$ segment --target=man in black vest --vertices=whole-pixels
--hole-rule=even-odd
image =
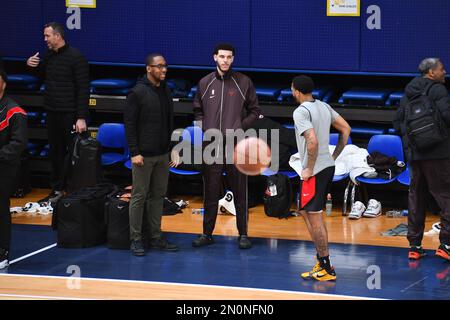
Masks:
[[[44,39],[49,49],[45,54],[42,62],[38,52],[27,60],[27,65],[32,68],[36,68],[40,77],[45,79],[45,85],[44,104],[47,111],[47,124],[49,144],[49,155],[52,167],[51,180],[52,192],[47,199],[42,199],[41,201],[49,200],[54,202],[63,195],[64,187],[63,175],[65,159],[73,140],[71,132],[75,130],[78,134],[87,130],[86,120],[89,114],[88,106],[89,96],[89,66],[87,61],[80,51],[66,43],[64,36],[64,27],[58,23],[52,22],[45,25],[44,34]]]
[[[146,75],[139,79],[136,85],[131,91],[127,98],[127,105],[124,111],[124,120],[128,145],[131,153],[133,185],[129,211],[130,223],[131,251],[133,255],[140,256],[145,255],[142,233],[144,211],[147,216],[151,233],[150,248],[172,251],[178,250],[177,246],[171,244],[161,237],[161,222],[164,198],[167,189],[169,174],[169,166],[177,166],[179,162],[178,153],[171,152],[171,136],[173,129],[173,102],[170,90],[165,82],[167,70],[167,63],[163,56],[155,53],[148,56],[146,62]]]
[[[11,190],[14,185],[20,162],[20,155],[26,147],[27,141],[27,123],[25,111],[14,101],[5,95],[5,91],[7,80],[7,76],[5,72],[0,69],[0,270],[8,266],[11,232],[10,195],[15,190]]]
[[[450,101],[445,84],[445,77],[446,73],[443,63],[437,58],[427,58],[420,63],[419,70],[422,75],[413,79],[405,88],[405,94],[400,103],[394,122],[395,129],[402,134],[408,160],[410,164],[410,171],[411,179],[409,191],[408,238],[410,246],[409,259],[418,260],[426,254],[421,245],[425,227],[426,209],[428,189],[441,209],[441,217],[440,246],[436,252],[436,255],[446,260],[450,260],[450,136],[444,141],[425,150],[418,150],[408,142],[405,123],[409,103],[415,96],[420,95],[428,88],[428,96],[440,114],[450,135]]]

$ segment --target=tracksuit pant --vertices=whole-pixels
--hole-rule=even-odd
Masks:
[[[18,169],[16,166],[0,165],[0,248],[5,249],[9,251],[11,238],[11,225],[10,202],[10,197],[13,191],[14,187],[14,183]]]
[[[441,209],[441,221],[440,242],[450,246],[450,159],[440,159],[438,160],[428,160],[412,161],[410,167],[411,180],[409,190],[408,234],[407,235],[410,245],[418,246],[421,245],[425,226],[427,193],[427,189],[431,193]]]
[[[238,171],[233,164],[214,164],[208,165],[204,164],[204,208],[203,233],[207,235],[212,235],[216,222],[218,207],[218,202],[223,196],[223,188],[222,179],[226,178],[226,184],[231,192],[233,193],[236,212],[237,228],[239,232],[239,235],[247,235],[248,231],[247,183],[247,176]],[[226,176],[223,176],[223,172],[225,172]]]

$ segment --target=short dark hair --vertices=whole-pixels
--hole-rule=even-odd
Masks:
[[[0,76],[5,83],[9,82],[8,81],[8,77],[6,72],[2,69],[0,69]]]
[[[233,57],[235,54],[235,49],[231,44],[227,43],[221,43],[217,44],[214,50],[214,54],[218,54],[219,49],[220,50],[223,50],[232,51]]]
[[[65,33],[63,25],[57,22],[52,22],[45,24],[44,28],[46,28],[51,27],[54,31],[54,33],[58,33],[63,38],[61,39],[65,39]]]
[[[158,53],[153,53],[149,54],[146,58],[146,66],[150,66],[152,63],[155,57],[165,57],[162,54]]]
[[[297,90],[304,94],[307,94],[312,92],[315,86],[313,80],[309,77],[304,75],[300,75],[295,77],[292,82],[293,87]]]

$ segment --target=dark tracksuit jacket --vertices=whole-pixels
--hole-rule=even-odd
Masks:
[[[241,73],[231,70],[221,77],[217,71],[209,74],[200,80],[197,93],[194,99],[194,105],[193,109],[195,120],[202,120],[202,130],[217,129],[225,135],[227,129],[241,129],[245,130],[251,127],[261,114],[255,89],[250,78]],[[247,205],[247,176],[241,173],[232,165],[213,164],[204,166],[204,212],[203,232],[208,235],[212,235],[215,225],[217,216],[218,202],[223,192],[221,182],[223,169],[225,169],[227,185],[233,193],[237,217],[237,227],[240,235],[247,235],[248,210]]]
[[[13,191],[14,182],[20,162],[21,153],[25,150],[27,142],[27,123],[25,111],[14,101],[5,96],[0,101],[0,248],[8,250],[9,249],[11,234],[11,217],[9,209],[10,201],[10,196]]]
[[[405,95],[401,101],[394,120],[394,126],[398,132],[402,135],[407,158],[410,163],[411,178],[409,194],[408,239],[411,245],[417,246],[421,244],[425,225],[425,212],[427,203],[427,189],[431,193],[441,209],[441,218],[442,226],[440,234],[440,241],[450,246],[450,101],[446,87],[440,83],[436,83],[431,87],[428,95],[440,113],[443,120],[446,123],[449,134],[449,138],[445,141],[426,151],[419,151],[409,146],[405,128],[405,115],[409,100],[416,95],[421,94],[425,89],[433,80],[422,77],[417,77],[408,84],[405,89]]]

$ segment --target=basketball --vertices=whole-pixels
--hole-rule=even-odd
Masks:
[[[235,147],[234,152],[234,164],[239,171],[247,175],[255,176],[256,175],[260,175],[263,171],[269,167],[271,160],[271,152],[270,148],[264,140],[254,137],[250,137],[239,141]]]

